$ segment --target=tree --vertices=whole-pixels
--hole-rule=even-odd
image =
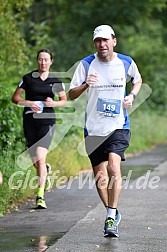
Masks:
[[[18,78],[19,73],[22,71],[26,64],[28,59],[27,54],[27,46],[26,42],[23,37],[20,28],[20,22],[23,22],[25,14],[32,2],[32,0],[14,0],[12,1],[8,0],[4,0],[0,6],[0,20],[1,18],[0,27],[1,32],[0,35],[0,39],[1,43],[0,48],[0,84],[1,88],[0,97],[0,143],[1,149],[8,145],[9,141],[13,141],[17,136],[12,132],[18,132],[18,128],[20,131],[20,124],[16,121],[18,120],[17,116],[21,113],[16,107],[11,106],[11,94],[13,90],[12,86]]]
[[[138,63],[144,82],[150,85],[154,92],[149,99],[149,107],[158,109],[166,108],[166,98],[165,94],[166,88],[165,60],[167,55],[166,40],[167,35],[166,28],[167,1],[161,0],[142,0],[138,1],[132,0],[110,0],[102,1],[98,0],[92,1],[86,0],[82,1],[74,0],[69,1],[65,0],[44,0],[42,1],[34,1],[30,12],[28,16],[28,22],[25,23],[24,30],[26,30],[26,41],[32,46],[34,50],[38,50],[43,46],[49,47],[54,52],[55,58],[54,68],[58,71],[67,71],[72,65],[83,57],[94,52],[92,40],[92,32],[95,27],[100,24],[110,24],[114,29],[116,33],[118,41],[116,50],[122,53],[131,55]]]

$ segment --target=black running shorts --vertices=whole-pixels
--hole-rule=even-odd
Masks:
[[[28,114],[23,116],[23,125],[24,133],[26,140],[26,144],[29,149],[29,152],[31,156],[36,156],[36,151],[37,147],[43,147],[47,149],[49,148],[51,141],[53,137],[55,126],[55,119],[46,120],[33,118],[33,114]]]
[[[100,163],[104,161],[108,161],[108,157],[109,153],[114,153],[118,154],[121,158],[122,161],[125,161],[125,158],[124,153],[127,148],[129,145],[130,140],[130,136],[131,134],[129,129],[117,129],[109,135],[107,136],[86,136],[85,138],[85,142],[86,150],[92,165],[92,167],[99,165]]]

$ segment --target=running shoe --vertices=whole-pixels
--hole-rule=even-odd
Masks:
[[[115,229],[113,229],[117,226],[114,225],[114,220],[113,219],[109,217],[109,219],[108,217],[105,221],[104,230],[104,237],[112,237],[116,235],[114,235],[115,233]]]
[[[45,186],[45,191],[50,191],[51,189],[51,180],[49,176],[50,173],[51,175],[51,165],[47,163],[46,166],[47,172],[47,176]]]
[[[119,211],[117,209],[116,212],[116,216],[114,221],[112,218],[107,218],[105,222],[104,229],[104,237],[117,237],[117,238],[119,237],[118,232],[118,226],[121,220],[121,215]]]
[[[121,220],[121,215],[119,211],[117,209],[116,211],[116,215],[114,225],[118,226]]]
[[[44,199],[42,197],[38,196],[36,198],[36,208],[39,209],[46,209],[47,207],[47,206]]]

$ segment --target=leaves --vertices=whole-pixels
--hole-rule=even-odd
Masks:
[[[0,16],[1,20],[0,25],[0,38],[1,42],[0,49],[0,84],[1,88],[0,97],[0,132],[1,130],[0,142],[7,143],[8,139],[13,138],[12,132],[19,129],[21,133],[20,123],[18,123],[17,117],[21,117],[21,110],[11,103],[11,96],[22,75],[36,66],[35,60],[37,51],[43,47],[48,47],[53,51],[54,57],[53,69],[57,71],[67,71],[77,61],[83,57],[94,52],[92,37],[93,30],[97,25],[105,23],[112,25],[116,33],[118,42],[116,51],[132,56],[138,64],[144,82],[148,84],[153,90],[152,95],[148,98],[148,103],[151,108],[158,109],[163,112],[166,111],[167,102],[166,93],[166,83],[167,79],[166,74],[166,67],[167,49],[166,45],[167,37],[166,27],[167,21],[167,1],[161,0],[143,0],[139,1],[127,0],[107,0],[103,2],[99,0],[91,1],[86,0],[82,1],[73,0],[69,1],[63,0],[45,0],[41,1],[33,0],[4,0],[0,7]]]

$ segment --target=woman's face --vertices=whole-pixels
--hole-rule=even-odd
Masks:
[[[40,52],[38,58],[38,68],[40,72],[48,72],[50,68],[50,67],[52,64],[52,60],[50,54],[46,52]]]

